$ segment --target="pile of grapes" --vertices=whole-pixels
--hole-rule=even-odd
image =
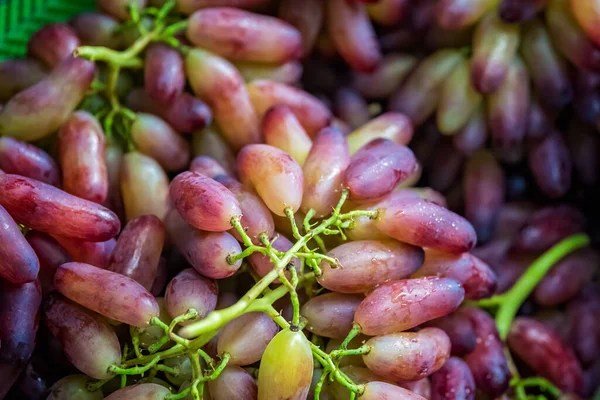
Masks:
[[[30,38],[27,57],[0,62],[0,400],[177,400],[361,400],[588,399],[600,397],[600,255],[595,248],[600,195],[600,0],[98,0],[98,10],[43,27]]]

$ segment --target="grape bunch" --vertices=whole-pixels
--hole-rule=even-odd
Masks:
[[[600,167],[600,1],[589,0],[98,0],[98,10],[43,27],[30,37],[26,58],[0,61],[0,399],[107,400],[359,400],[591,399],[600,396],[600,258],[596,226]]]

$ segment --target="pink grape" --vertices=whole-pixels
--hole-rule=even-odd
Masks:
[[[198,274],[194,269],[189,268],[182,271],[173,278],[168,285],[165,292],[165,298],[167,310],[172,318],[182,315],[192,308],[198,312],[198,316],[196,320],[204,318],[207,314],[214,310],[217,302],[218,288],[215,282]],[[194,320],[190,320],[180,323],[184,326]]]
[[[301,307],[301,315],[307,319],[307,324],[306,329],[320,336],[331,338],[342,339],[346,337],[352,328],[355,311],[363,299],[363,295],[358,295],[335,293],[332,292],[317,296],[312,298]]]
[[[243,366],[252,364],[258,361],[262,358],[266,348],[278,331],[278,327],[269,316],[260,312],[251,312],[243,315],[229,322],[223,329],[219,336],[217,347],[218,354],[221,355],[228,352],[231,355],[230,364]]]

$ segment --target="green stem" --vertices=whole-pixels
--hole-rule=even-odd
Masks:
[[[556,263],[567,255],[578,249],[589,245],[590,241],[589,237],[584,234],[578,234],[565,239],[554,246],[543,254],[532,263],[521,277],[510,290],[499,296],[501,300],[493,300],[501,302],[496,315],[496,323],[501,338],[505,340],[518,310],[522,304],[532,292],[539,282]]]
[[[121,375],[141,375],[153,367],[161,360],[161,356],[155,356],[150,362],[143,366],[134,367],[128,368],[124,368],[114,365],[109,367],[109,372]]]

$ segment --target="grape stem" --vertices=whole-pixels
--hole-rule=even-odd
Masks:
[[[574,251],[589,245],[590,239],[586,234],[578,234],[569,237],[563,240],[544,253],[533,262],[512,288],[503,294],[497,295],[487,299],[479,300],[473,304],[485,308],[497,308],[495,320],[501,339],[505,341],[508,334],[512,323],[520,307],[533,291],[537,285],[554,265],[563,258]]]

